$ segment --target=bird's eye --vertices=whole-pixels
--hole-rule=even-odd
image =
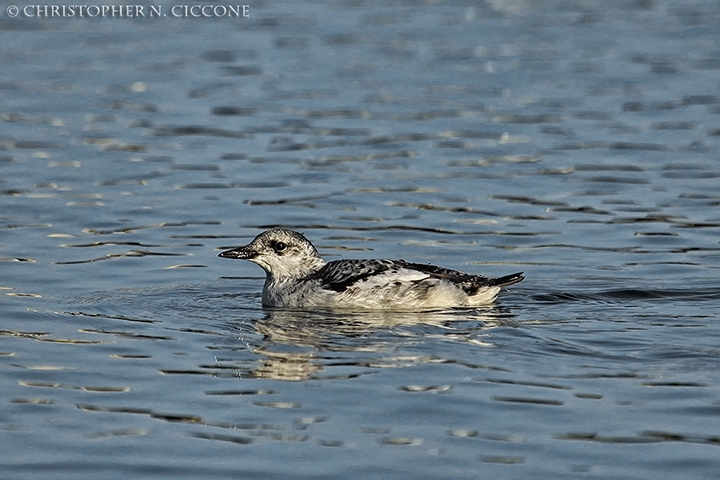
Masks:
[[[274,248],[275,252],[280,253],[286,250],[287,246],[288,245],[283,242],[276,242],[274,246]]]

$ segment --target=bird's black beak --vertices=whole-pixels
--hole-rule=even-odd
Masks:
[[[257,256],[257,252],[251,249],[246,246],[229,250],[221,252],[218,256],[223,258],[240,259],[251,259]]]

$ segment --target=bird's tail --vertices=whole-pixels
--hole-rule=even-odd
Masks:
[[[489,286],[503,287],[515,284],[521,282],[525,278],[522,272],[504,276],[492,279],[489,280]]]

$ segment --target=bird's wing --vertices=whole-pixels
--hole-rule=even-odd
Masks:
[[[519,282],[524,279],[522,272],[497,278],[491,278],[480,275],[475,275],[436,266],[403,262],[405,267],[428,274],[431,278],[442,279],[448,281],[454,284],[468,295],[475,295],[481,289],[488,287],[501,287],[511,285]]]
[[[525,278],[522,271],[514,274],[508,275],[501,277],[490,279],[489,278],[491,286],[498,286],[503,287],[515,284],[521,282]]]
[[[412,263],[401,260],[337,260],[328,263],[322,268],[307,278],[320,280],[322,288],[338,292],[342,292],[358,282],[387,275],[383,280],[390,282],[395,274],[399,274],[402,280],[418,283],[431,279],[442,280],[452,283],[469,295],[473,295],[483,288],[497,286],[507,286],[521,281],[524,277],[519,273],[498,278],[490,278],[478,275],[474,275],[432,265]]]
[[[349,287],[358,282],[383,273],[396,271],[403,267],[404,262],[389,260],[338,260],[330,262],[325,265],[319,270],[310,275],[307,279],[316,279],[320,281],[322,288],[339,292],[343,292]]]

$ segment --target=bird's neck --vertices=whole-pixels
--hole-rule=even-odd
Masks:
[[[320,256],[313,258],[311,262],[305,262],[301,265],[286,265],[287,268],[275,269],[271,272],[267,272],[266,283],[280,283],[290,281],[295,281],[309,276],[321,269],[326,263]]]

